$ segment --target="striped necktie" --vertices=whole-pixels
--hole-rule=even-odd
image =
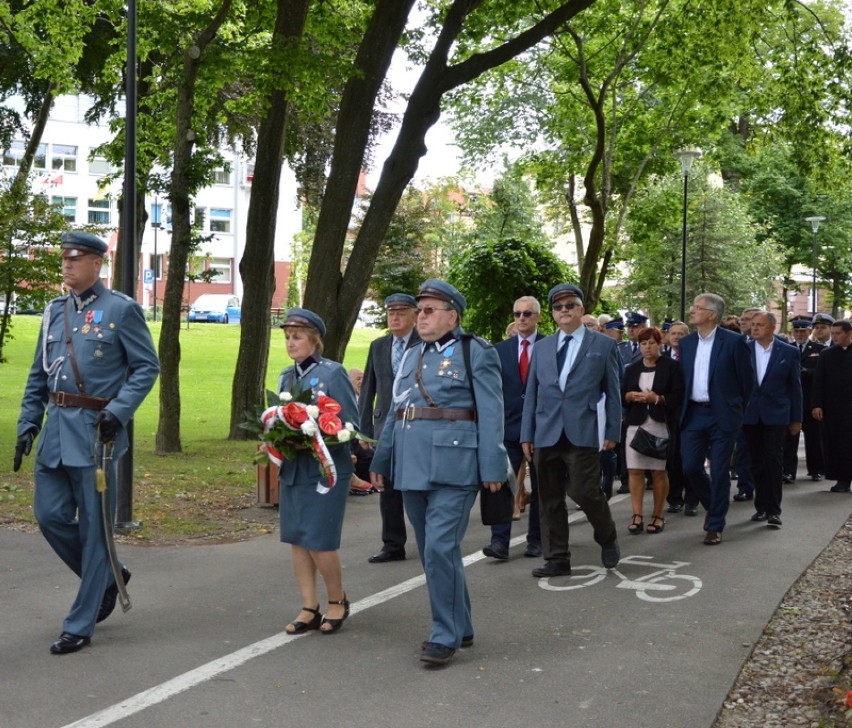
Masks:
[[[395,377],[397,373],[404,353],[404,339],[399,337],[395,337],[393,346],[392,365],[392,371]]]

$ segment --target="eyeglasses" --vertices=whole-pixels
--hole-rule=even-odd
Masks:
[[[714,309],[708,308],[694,304],[690,307],[694,310],[699,310],[709,312],[714,312]]]
[[[513,311],[513,317],[518,318],[522,317],[527,318],[537,314],[533,311]]]
[[[564,309],[571,310],[578,307],[582,307],[582,304],[577,302],[568,302],[564,303],[555,303],[550,306],[553,311],[561,311]]]
[[[450,307],[442,307],[438,308],[430,306],[417,307],[417,313],[422,314],[426,316],[430,316],[436,311],[448,311],[453,309]]]

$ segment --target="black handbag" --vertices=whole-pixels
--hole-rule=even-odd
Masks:
[[[657,436],[652,434],[640,426],[636,432],[630,443],[630,447],[642,454],[652,458],[666,460],[668,457],[670,442],[669,438]]]
[[[480,506],[482,524],[487,526],[511,523],[514,510],[515,498],[509,483],[505,483],[496,493],[487,488],[479,488]]]

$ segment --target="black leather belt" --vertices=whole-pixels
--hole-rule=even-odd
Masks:
[[[74,394],[60,391],[58,392],[50,392],[49,397],[50,401],[60,407],[75,407],[96,410],[103,410],[111,400],[107,398],[102,398],[79,394]]]
[[[410,421],[419,419],[430,420],[471,421],[476,421],[476,410],[457,408],[421,407],[410,406],[402,410],[396,411],[396,420]]]
[[[690,400],[688,404],[704,408],[710,408],[711,406],[710,402],[698,401]]]

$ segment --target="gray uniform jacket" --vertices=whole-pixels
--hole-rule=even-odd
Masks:
[[[46,410],[47,417],[38,445],[38,459],[45,466],[55,468],[61,463],[69,467],[86,467],[94,465],[94,451],[96,410],[61,406],[49,402],[49,392],[79,393],[65,343],[65,316],[68,316],[74,352],[87,395],[111,399],[106,408],[125,426],[153,386],[159,373],[159,362],[152,338],[139,305],[122,293],[110,290],[99,281],[92,288],[97,297],[78,312],[70,295],[55,299],[46,307],[34,359],[25,389],[17,430],[19,436],[29,431],[40,432]],[[115,442],[114,457],[118,457],[127,449],[127,435],[123,426]]]
[[[394,385],[393,402],[370,469],[390,479],[402,490],[427,490],[442,486],[470,487],[485,482],[505,482],[508,459],[503,444],[503,405],[500,366],[497,354],[491,345],[478,339],[470,341],[472,383],[468,377],[463,356],[461,329],[457,327],[454,339],[442,345],[422,343],[406,351]],[[416,382],[414,373],[420,368],[423,385],[439,408],[477,409],[477,421],[462,421],[417,419],[412,421],[396,419],[396,413],[409,406],[429,407]]]

